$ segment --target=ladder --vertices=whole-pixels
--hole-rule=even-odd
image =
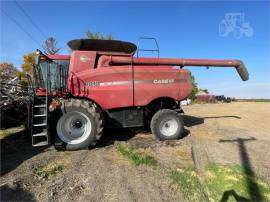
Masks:
[[[50,143],[49,136],[48,117],[48,98],[47,96],[45,97],[35,97],[34,100],[32,110],[32,118],[31,130],[32,142],[32,146],[36,147],[41,146],[46,146]]]
[[[48,110],[49,96],[48,96],[51,91],[50,72],[50,65],[48,61],[47,63],[46,74],[47,74],[46,78],[46,82],[45,86],[46,90],[46,95],[44,96],[37,96],[35,95],[33,100],[31,122],[31,128],[32,146],[36,147],[49,145],[50,141],[49,126],[49,112]]]

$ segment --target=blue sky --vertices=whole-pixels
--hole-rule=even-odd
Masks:
[[[269,5],[269,1],[179,1],[171,2],[153,1],[121,2],[113,1],[109,2],[83,1],[79,2],[71,1],[19,1],[19,3],[46,36],[52,36],[56,38],[62,54],[68,54],[69,50],[66,44],[69,40],[84,37],[87,30],[107,34],[111,33],[116,39],[126,40],[136,43],[139,36],[156,37],[159,43],[161,57],[231,59],[240,59],[244,61],[250,73],[250,81],[242,82],[234,69],[220,69],[190,68],[201,88],[207,88],[211,93],[246,98],[270,98],[270,82]],[[45,39],[21,11],[13,1],[1,1],[1,8],[19,23],[23,28],[29,32],[34,40],[22,31],[19,27],[0,11],[1,31],[0,58],[2,62],[9,62],[19,67],[22,63],[22,55],[34,51]],[[245,17],[242,21],[238,21],[236,26],[230,26],[234,31],[237,27],[242,30],[243,23],[247,21],[254,32],[253,36],[248,37],[244,34],[239,40],[230,33],[226,37],[222,37],[219,32],[219,25],[227,13],[242,13]]]

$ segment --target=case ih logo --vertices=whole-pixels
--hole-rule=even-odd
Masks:
[[[82,62],[86,62],[92,60],[92,59],[84,55],[80,56],[80,61]]]
[[[174,79],[163,79],[161,80],[154,80],[153,83],[156,84],[163,84],[174,83]]]

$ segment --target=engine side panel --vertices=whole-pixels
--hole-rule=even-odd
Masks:
[[[134,96],[135,106],[144,106],[148,104],[153,100],[160,97],[169,97],[174,99],[178,101],[182,100],[188,97],[192,89],[192,85],[190,79],[190,72],[185,69],[181,69],[170,66],[134,66]]]

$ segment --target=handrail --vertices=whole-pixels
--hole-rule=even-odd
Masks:
[[[139,57],[139,51],[157,52],[158,56],[159,59],[159,46],[157,41],[156,38],[152,37],[139,37],[137,45],[137,57]],[[140,41],[143,40],[154,40],[157,49],[140,49]]]

